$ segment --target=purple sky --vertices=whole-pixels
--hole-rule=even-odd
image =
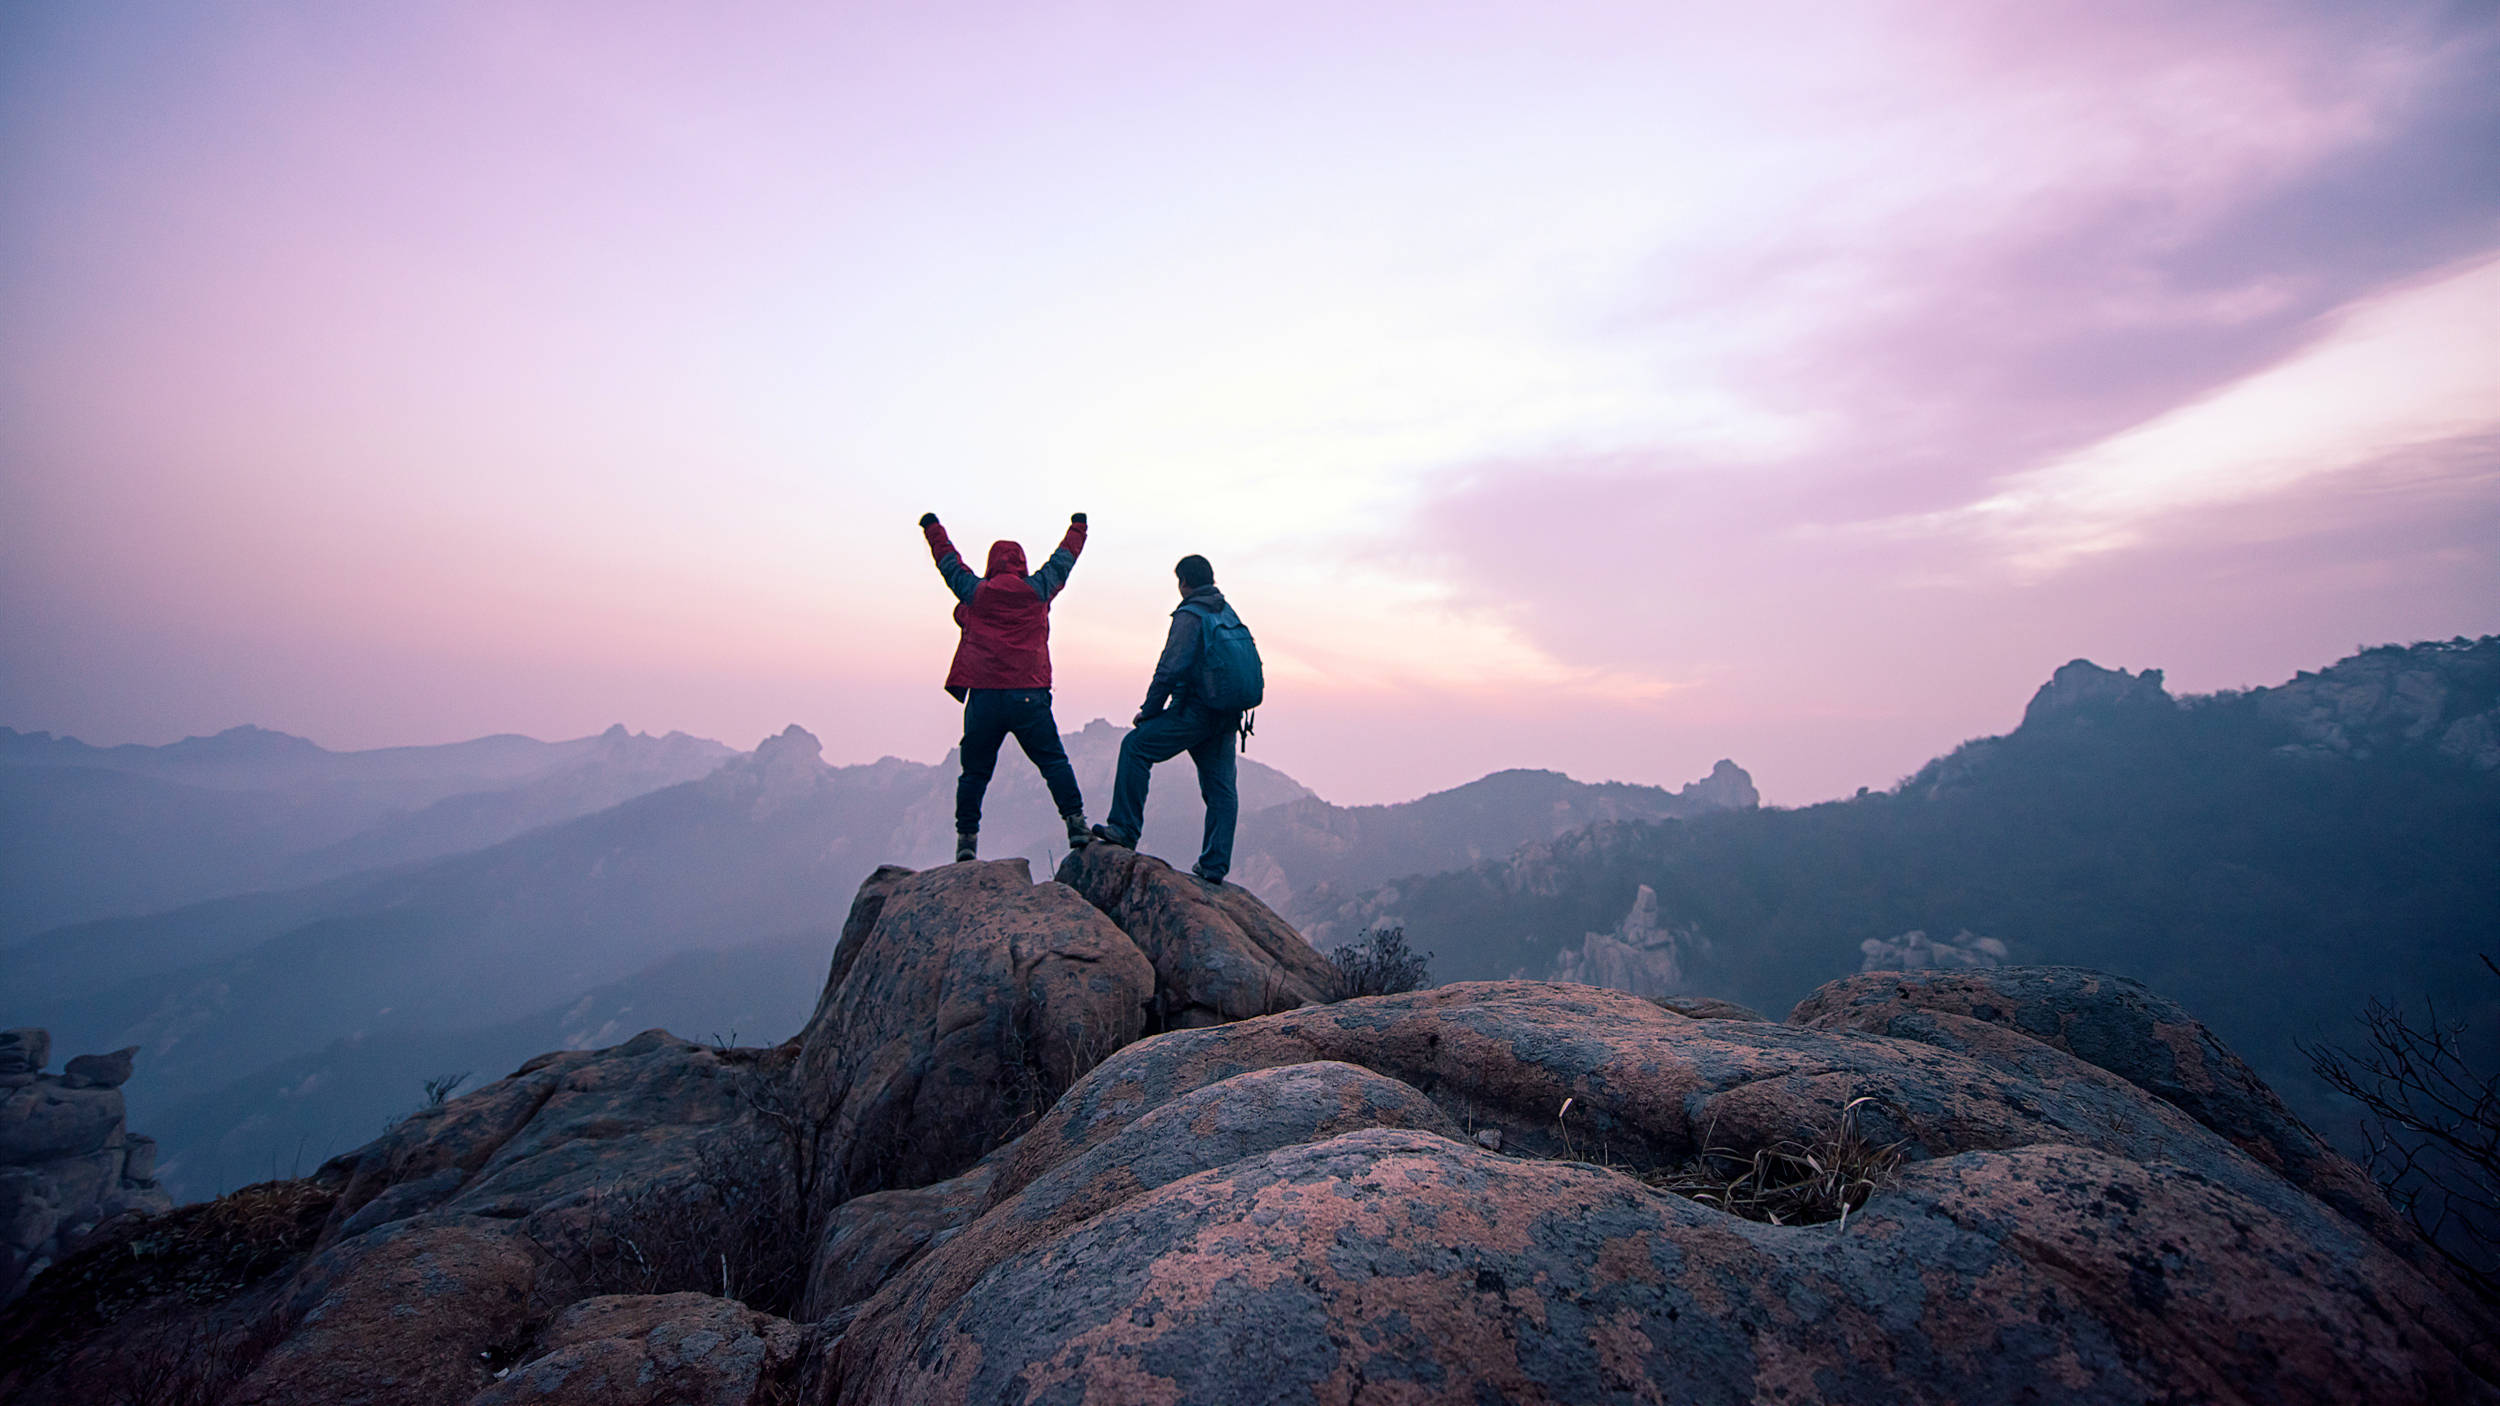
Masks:
[[[2068,658],[2163,669],[2184,690],[2273,682],[2364,644],[2500,630],[2500,13],[2490,4],[1942,4],[1081,6],[18,5],[0,24],[0,724],[151,743],[250,720],[344,748],[627,725],[752,742],[795,719],[837,760],[942,754],[958,721],[938,689],[953,629],[911,521],[935,508],[972,550],[1004,535],[1043,551],[1074,508],[1097,535],[1055,617],[1062,725],[1134,710],[1183,551],[1204,551],[1262,639],[1276,683],[1255,752],[1339,801],[1397,800],[1515,764],[1672,785],[1734,755],[1783,803],[1884,785],[1962,738],[2011,727],[2031,689]]]

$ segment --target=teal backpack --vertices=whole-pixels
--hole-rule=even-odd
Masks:
[[[1229,604],[1217,611],[1194,605],[1184,607],[1200,615],[1204,622],[1201,654],[1192,688],[1193,701],[1215,712],[1246,712],[1261,705],[1264,692],[1263,665],[1252,634]]]

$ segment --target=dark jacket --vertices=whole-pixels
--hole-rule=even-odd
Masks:
[[[1203,645],[1207,612],[1221,612],[1227,604],[1219,588],[1211,585],[1191,590],[1174,610],[1165,646],[1156,667],[1142,711],[1149,716],[1163,711],[1167,701],[1176,706],[1186,705],[1195,678]]]
[[[940,523],[923,528],[935,564],[959,601],[953,615],[962,633],[944,687],[960,700],[968,689],[1047,689],[1052,685],[1048,641],[1050,603],[1063,586],[1086,540],[1086,525],[1072,523],[1059,546],[1040,569],[1028,575],[1023,549],[1013,541],[998,541],[990,548],[986,574],[977,576],[963,562]]]

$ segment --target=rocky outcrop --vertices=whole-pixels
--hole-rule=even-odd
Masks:
[[[1705,778],[1685,785],[1678,794],[1694,808],[1693,813],[1719,809],[1752,809],[1760,804],[1759,793],[1747,771],[1731,759],[1721,758]]]
[[[1155,858],[1121,846],[1098,844],[1070,853],[1055,876],[1127,934],[1154,964],[1153,1028],[1160,1030],[1206,1025],[1329,1000],[1337,994],[1338,973],[1293,928],[1247,890],[1232,884],[1210,885]]]
[[[131,1287],[153,1244],[144,1233],[80,1252],[0,1322],[0,1395],[31,1405],[129,1396],[112,1370],[203,1332],[251,1347],[185,1379],[217,1401],[803,1403],[1427,1401],[2500,1402],[2493,1315],[2462,1297],[2353,1169],[2321,1145],[2196,1021],[2138,985],[2061,967],[1867,974],[1825,987],[1782,1023],[1721,1003],[1514,980],[1331,1003],[1307,1000],[1289,974],[1311,964],[1219,891],[1109,851],[1066,871],[1090,890],[1031,883],[1018,862],[881,871],[859,894],[808,1031],[778,1050],[720,1050],[652,1031],[610,1051],[558,1053],[409,1121],[278,1198],[321,1229],[299,1252],[198,1293]],[[1697,1175],[1810,1143],[1860,1179],[1821,1216],[1747,1219],[1699,1198]],[[1096,1052],[1086,1031],[1144,1029],[1150,1008],[1210,1018]],[[1221,1018],[1246,989],[1279,1008]]]
[[[508,1373],[473,1399],[475,1406],[747,1406],[784,1374],[803,1344],[805,1333],[788,1322],[709,1295],[681,1293],[656,1296],[606,1296],[581,1301],[560,1312],[539,1337],[536,1357]]]
[[[1661,995],[1648,998],[1664,1009],[1698,1020],[1713,1019],[1763,1021],[1769,1018],[1749,1007],[1719,998],[1683,995]]]
[[[2315,673],[2304,671],[2282,686],[2257,691],[2257,711],[2294,736],[2285,751],[2358,759],[2413,750],[2428,751],[2481,771],[2500,769],[2500,635],[2366,650]]]
[[[51,1053],[49,1033],[38,1028],[0,1031],[0,1304],[16,1297],[34,1276],[64,1255],[101,1224],[127,1212],[164,1212],[172,1203],[154,1180],[155,1141],[126,1131],[122,1085],[131,1077],[135,1048],[72,1058],[61,1076],[42,1073]]]
[[[902,1188],[858,1196],[834,1206],[819,1237],[801,1307],[803,1316],[812,1322],[865,1301],[929,1247],[949,1239],[976,1218],[987,1205],[999,1163],[993,1157],[958,1176],[928,1187]]]
[[[1033,883],[1024,860],[953,864],[911,876],[887,869],[871,879],[846,928],[826,997],[799,1042],[798,1083],[814,1135],[826,1199],[836,1202],[891,1186],[922,1186],[957,1174],[1019,1129],[1104,1054],[1138,1037],[1157,991],[1157,973],[1128,935],[1065,886]]]
[[[1551,975],[1554,981],[1593,985],[1645,996],[1663,996],[1678,992],[1686,981],[1685,959],[1702,940],[1694,929],[1672,927],[1660,919],[1657,894],[1650,885],[1639,885],[1633,905],[1611,933],[1586,933],[1579,948],[1566,948],[1556,955]]]
[[[429,1403],[467,1400],[515,1363],[531,1360],[551,1312],[590,1297],[731,1288],[746,1296],[793,1301],[803,1268],[781,1227],[804,1222],[796,1147],[774,1115],[786,1112],[794,1051],[722,1050],[651,1031],[608,1051],[551,1053],[479,1091],[414,1113],[382,1137],[299,1183],[279,1183],[174,1213],[171,1230],[144,1221],[103,1237],[47,1274],[0,1326],[0,1397],[27,1404],[111,1399],[132,1359],[197,1399],[242,1403]],[[272,1259],[241,1253],[256,1237],[281,1238],[256,1200],[313,1209],[310,1244]],[[225,1222],[220,1245],[184,1228],[200,1212]],[[255,1347],[241,1356],[197,1351],[200,1338]]]
[[[2365,649],[2319,672],[2302,671],[2283,685],[2251,690],[2243,697],[2273,729],[2291,738],[2277,749],[2286,753],[2360,760],[2409,752],[2437,755],[2480,771],[2500,770],[2500,635]],[[2025,728],[2131,712],[2172,711],[2179,706],[2162,687],[2162,670],[2106,670],[2080,658],[2060,668],[2033,698],[2022,721]]]
[[[2187,1011],[2136,981],[2078,967],[2032,966],[1985,972],[1882,972],[1831,982],[1800,1003],[1789,1020],[1820,1029],[1854,1029],[1923,1043],[2003,1064],[2020,1064],[2040,1045],[2074,1056],[2187,1113],[2258,1162],[2344,1216],[2390,1249],[2437,1275],[2445,1272],[2360,1169],[2330,1147],[2286,1108],[2273,1090]]]
[[[2307,1401],[2493,1399],[2480,1320],[2427,1275],[2178,1107],[2066,1051],[2036,1040],[2007,1060],[1848,1029],[1685,1017],[1618,993],[1525,983],[1483,983],[1302,1011],[1141,1041],[1094,1070],[1008,1156],[987,1214],[865,1303],[823,1365],[827,1401],[1343,1401],[1400,1381],[1428,1400],[1853,1400],[2146,1399],[2168,1395]],[[1901,1141],[1914,1160],[1840,1229],[1743,1221],[1644,1184],[1709,1145],[1758,1148],[1831,1121],[1858,1095],[1876,1098],[1881,1138]],[[1365,1127],[1282,1114],[1263,1124],[1261,1082],[1361,1078],[1377,1080],[1327,1106],[1398,1111]],[[1466,1131],[1498,1130],[1502,1154],[1406,1111],[1418,1095]],[[1235,1351],[1257,1342],[1263,1369],[1246,1378]]]
[[[2143,711],[2166,711],[2176,707],[2175,700],[2165,691],[2163,670],[2146,669],[2139,674],[2103,668],[2087,660],[2076,659],[2058,668],[2027,705],[2022,724],[2025,729],[2052,725],[2065,720],[2088,721],[2109,715]]]
[[[1965,929],[1949,939],[1931,940],[1923,930],[1911,930],[1891,939],[1869,938],[1860,942],[1861,972],[1912,971],[1934,968],[1995,968],[2004,965],[2008,952],[2006,944],[1997,938],[1976,936]]]

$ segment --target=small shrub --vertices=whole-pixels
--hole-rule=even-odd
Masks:
[[[2362,1014],[2368,1043],[2357,1050],[2331,1044],[2303,1049],[2320,1079],[2361,1107],[2366,1166],[2394,1206],[2407,1217],[2417,1232],[2484,1301],[2500,1305],[2500,1069],[2480,1059],[2465,1020],[2442,1017],[2437,1000],[2429,1001],[2422,1017],[2374,998]],[[2500,965],[2487,955],[2480,960],[2498,978]]]
[[[1832,1130],[1803,1141],[1783,1141],[1750,1153],[1712,1146],[1685,1163],[1645,1175],[1642,1179],[1652,1186],[1747,1219],[1779,1225],[1803,1225],[1838,1221],[1844,1230],[1847,1216],[1896,1176],[1903,1159],[1899,1144],[1875,1144],[1857,1125],[1857,1109],[1873,1099],[1865,1095],[1848,1102]]]
[[[423,1086],[427,1107],[438,1107],[443,1105],[470,1076],[468,1070],[456,1073],[443,1075],[424,1081]]]
[[[1408,947],[1403,925],[1364,930],[1354,942],[1337,947],[1329,954],[1341,977],[1345,998],[1402,993],[1430,986],[1429,965],[1433,952],[1416,953]]]
[[[569,1275],[576,1295],[700,1292],[740,1301],[762,1311],[787,1316],[795,1310],[807,1273],[809,1237],[796,1231],[807,1223],[795,1166],[775,1154],[777,1138],[725,1138],[705,1144],[696,1154],[691,1176],[681,1181],[613,1182],[600,1191],[601,1212],[592,1219],[535,1228],[526,1233]]]

